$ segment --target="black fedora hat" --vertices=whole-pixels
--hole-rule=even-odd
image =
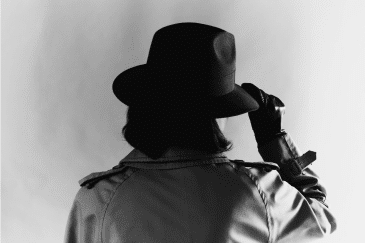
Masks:
[[[150,107],[154,109],[173,110],[177,111],[186,110],[198,112],[217,118],[235,116],[258,109],[259,105],[245,90],[235,83],[236,55],[234,36],[230,33],[216,27],[197,23],[178,23],[161,28],[154,34],[146,64],[136,66],[126,70],[117,76],[113,84],[113,92],[119,100],[128,106]]]

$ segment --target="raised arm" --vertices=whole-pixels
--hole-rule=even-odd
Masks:
[[[258,110],[249,113],[250,122],[255,135],[255,138],[258,145],[258,150],[264,161],[277,163],[280,168],[279,173],[282,180],[288,183],[298,191],[305,199],[306,203],[297,203],[301,200],[297,198],[298,202],[292,204],[293,210],[297,210],[298,214],[288,213],[291,217],[297,217],[299,222],[313,222],[317,224],[322,234],[328,234],[333,232],[336,228],[336,221],[325,202],[327,194],[325,188],[320,182],[319,178],[312,169],[308,168],[311,163],[316,160],[316,152],[310,151],[303,154],[290,136],[281,126],[281,122],[285,109],[284,103],[278,98],[272,95],[267,94],[253,84],[245,83],[241,85],[248,93],[256,99],[260,106]],[[302,210],[298,207],[310,207],[310,210]],[[297,227],[297,230],[306,230],[306,227]],[[305,217],[312,218],[306,221]],[[296,231],[295,227],[290,230]],[[297,233],[302,235],[302,232]]]

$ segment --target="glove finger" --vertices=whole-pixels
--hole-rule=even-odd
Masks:
[[[286,108],[284,103],[277,97],[273,95],[267,95],[269,96],[268,101],[268,112],[273,120],[275,120],[280,117],[281,117],[285,114],[285,110]]]
[[[274,105],[280,107],[285,107],[285,104],[277,97],[273,95],[270,96],[273,96],[274,100]]]
[[[252,96],[258,103],[261,106],[265,104],[265,99],[264,95],[266,95],[267,94],[258,88],[258,87],[251,83],[242,83],[241,86],[244,90]]]

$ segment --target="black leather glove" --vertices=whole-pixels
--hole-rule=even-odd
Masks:
[[[259,148],[269,142],[279,135],[285,133],[281,127],[281,123],[282,117],[285,112],[285,106],[283,102],[278,98],[273,95],[268,94],[251,83],[244,83],[240,86],[246,91],[257,101],[259,105],[259,109],[248,113],[251,124],[256,140]]]

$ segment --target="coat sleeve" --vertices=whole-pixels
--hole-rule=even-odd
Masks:
[[[80,233],[80,221],[79,223],[80,218],[79,217],[80,211],[76,201],[76,199],[73,203],[71,210],[69,214],[67,222],[66,227],[64,238],[64,243],[79,243],[80,241],[78,236]]]
[[[328,206],[325,202],[327,194],[325,189],[318,176],[308,165],[312,163],[315,159],[315,152],[309,151],[303,155],[288,133],[283,132],[272,141],[258,148],[260,154],[264,161],[273,162],[277,163],[280,167],[279,172],[281,179],[297,190],[303,197],[306,202],[298,203],[293,202],[293,210],[299,212],[296,214],[290,213],[287,217],[298,217],[292,221],[305,222],[305,218],[313,217],[312,219],[306,222],[313,222],[319,230],[321,234],[326,235],[332,233],[336,228],[336,221]],[[306,210],[302,210],[304,206],[309,208]],[[297,201],[300,201],[297,196]]]
[[[101,242],[100,235],[100,226],[103,213],[102,208],[104,204],[101,201],[102,197],[93,190],[82,187],[78,192],[74,200],[69,214],[64,236],[64,243],[94,243]]]

